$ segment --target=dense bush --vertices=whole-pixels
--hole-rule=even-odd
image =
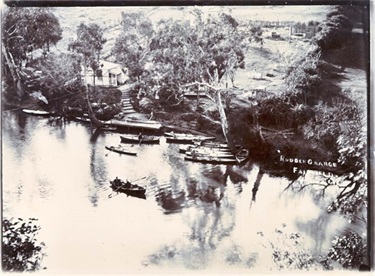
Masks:
[[[316,43],[324,50],[329,49],[337,49],[341,47],[346,41],[348,36],[349,36],[353,26],[352,22],[350,20],[346,14],[350,7],[345,7],[344,5],[336,7],[332,12],[330,12],[327,16],[325,21],[321,24],[320,29],[315,38]]]
[[[327,257],[329,260],[339,262],[343,268],[348,269],[358,269],[364,262],[365,257],[366,259],[367,246],[363,238],[354,231],[348,231],[350,232],[342,236],[336,236],[332,243],[332,248],[328,251]]]
[[[3,219],[2,224],[3,237],[2,242],[2,267],[4,271],[19,272],[27,272],[39,270],[43,256],[43,249],[44,243],[37,243],[35,236],[41,228],[33,223],[37,219],[30,219],[26,222],[19,218],[18,220],[8,219]]]

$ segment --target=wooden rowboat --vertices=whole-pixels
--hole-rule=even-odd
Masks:
[[[151,136],[142,136],[142,138],[140,140],[138,135],[128,134],[124,134],[120,136],[122,144],[123,143],[130,143],[149,144],[157,144],[160,142],[160,138],[159,137]]]
[[[145,194],[146,190],[145,188],[135,184],[133,184],[127,180],[125,181],[122,180],[116,177],[113,181],[110,181],[111,187],[115,192],[121,192],[127,194],[125,195],[141,198],[146,198]]]

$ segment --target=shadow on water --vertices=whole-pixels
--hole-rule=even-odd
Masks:
[[[191,269],[198,269],[205,268],[208,264],[208,260],[220,246],[221,242],[229,236],[235,227],[235,207],[225,195],[228,177],[236,179],[238,183],[246,179],[237,175],[231,168],[215,165],[202,167],[201,173],[202,177],[198,177],[194,175],[187,179],[186,184],[186,191],[173,192],[172,189],[161,188],[155,195],[159,203],[163,208],[165,213],[171,214],[177,212],[181,213],[186,226],[190,229],[186,239],[182,239],[181,243],[188,243],[183,245],[179,244],[168,245],[162,246],[160,250],[147,258],[147,264],[160,264],[169,260],[177,259],[182,261],[184,266]]]
[[[6,173],[5,196],[7,194],[6,209],[18,209],[20,200],[24,200],[27,206],[29,197],[33,197],[34,204],[45,204],[45,198],[63,202],[73,193],[71,203],[76,205],[72,215],[78,225],[82,222],[81,218],[89,218],[91,211],[107,215],[117,207],[125,213],[130,209],[121,209],[124,206],[133,208],[141,214],[145,214],[144,219],[150,217],[156,232],[179,226],[176,237],[168,237],[146,249],[139,249],[139,262],[145,261],[148,265],[181,264],[184,268],[195,269],[208,268],[212,263],[227,265],[239,264],[246,268],[254,265],[254,257],[258,250],[252,247],[257,244],[256,231],[274,230],[274,225],[285,221],[314,241],[313,247],[318,253],[325,249],[332,236],[338,233],[337,225],[345,223],[339,218],[325,213],[324,204],[309,194],[298,192],[302,179],[300,175],[291,173],[290,168],[281,168],[265,164],[256,164],[250,161],[240,167],[235,165],[217,165],[186,162],[175,145],[163,143],[156,146],[141,145],[137,147],[137,157],[111,155],[106,157],[105,144],[118,142],[118,135],[99,131],[92,131],[90,127],[71,122],[59,126],[47,124],[50,128],[46,130],[46,120],[33,117],[23,120],[18,116],[5,116],[6,140],[6,151],[11,161],[21,165],[19,183],[11,180],[17,176],[8,166]],[[110,189],[109,180],[117,175],[122,178],[129,177],[130,181],[143,180],[138,184],[146,188],[147,200],[108,200],[108,193],[116,194]],[[120,229],[134,231],[137,224],[127,224],[121,221],[116,221]],[[23,195],[19,201],[9,197],[22,189]],[[31,142],[25,144],[19,137],[20,128],[28,135],[23,138]],[[33,189],[42,185],[43,196],[37,197]],[[98,236],[108,233],[98,228],[90,234]],[[306,205],[309,212],[295,210],[298,204]],[[59,248],[51,248],[51,254],[59,252]],[[150,240],[159,236],[149,232]],[[47,165],[51,165],[51,170],[44,170]],[[289,184],[290,190],[282,192]],[[45,208],[38,208],[42,214]],[[113,245],[117,247],[117,241],[113,241]],[[254,204],[250,211],[248,205]],[[271,221],[268,217],[276,215]],[[22,126],[17,126],[20,119]],[[137,214],[135,221],[140,221]],[[30,172],[30,168],[38,173]],[[51,156],[51,150],[56,151]],[[77,243],[72,239],[71,244]]]

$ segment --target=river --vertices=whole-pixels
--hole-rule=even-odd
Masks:
[[[273,176],[267,173],[259,174],[259,166],[250,162],[243,167],[194,163],[185,161],[176,144],[168,144],[163,137],[159,145],[135,145],[138,156],[127,156],[107,151],[105,145],[118,145],[120,141],[119,133],[110,132],[93,132],[89,125],[73,121],[62,124],[53,123],[50,119],[26,115],[18,111],[6,111],[2,113],[3,203],[3,218],[36,218],[41,228],[36,239],[45,243],[45,256],[42,263],[45,273],[96,273],[191,272],[203,271],[219,273],[259,271],[266,272],[275,271],[276,267],[272,259],[272,247],[292,251],[305,251],[314,254],[326,253],[334,236],[345,230],[349,223],[339,215],[326,213],[327,198],[319,199],[308,193],[296,193],[285,189],[291,181],[286,178]],[[114,193],[108,183],[116,177],[133,181],[147,188],[146,199],[142,199]],[[298,247],[287,238],[292,232],[301,234]]]

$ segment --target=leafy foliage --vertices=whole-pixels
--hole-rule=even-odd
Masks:
[[[5,10],[3,18],[3,43],[6,48],[11,54],[17,64],[22,60],[27,60],[27,53],[37,49],[45,48],[48,51],[51,44],[56,44],[62,37],[62,30],[57,19],[53,14],[51,9],[39,7],[39,8],[10,7]]]
[[[349,216],[352,220],[363,211],[367,209],[368,205],[368,197],[366,159],[367,154],[366,133],[358,123],[356,128],[352,127],[350,132],[341,134],[337,140],[340,157],[338,158],[338,162],[344,167],[346,168],[348,173],[343,177],[343,181],[345,184],[335,200],[330,205],[328,208],[329,211],[339,210],[344,214]]]
[[[346,16],[345,12],[348,8],[344,6],[337,6],[334,11],[333,11],[327,15],[326,19],[321,26],[321,30],[320,30],[315,39],[317,44],[323,49],[335,49],[340,48],[347,38],[351,31],[353,25],[349,18]]]
[[[64,108],[79,99],[83,100],[85,90],[80,79],[80,67],[74,55],[70,54],[62,54],[58,55],[51,54],[47,58],[37,59],[30,64],[30,69],[33,73],[38,72],[39,76],[28,88],[32,91],[39,91],[47,98],[50,109],[58,113],[62,114]]]
[[[121,24],[123,28],[123,31],[117,39],[113,48],[112,52],[116,58],[116,60],[129,69],[129,77],[137,80],[144,71],[144,67],[147,61],[146,57],[149,51],[149,44],[154,34],[154,30],[151,21],[142,13],[122,13],[122,19]]]
[[[99,61],[100,53],[103,48],[104,43],[106,43],[106,39],[104,37],[104,31],[99,25],[95,23],[91,23],[87,25],[81,22],[77,29],[77,39],[68,45],[68,49],[77,53],[81,55],[82,60],[81,60],[86,67],[90,66],[95,72],[99,67]]]
[[[3,235],[2,246],[2,266],[5,271],[20,272],[29,272],[39,270],[43,256],[43,250],[44,242],[38,244],[35,237],[40,229],[40,227],[34,224],[35,219],[30,219],[26,222],[19,218],[18,220],[8,219],[3,219],[2,224]]]
[[[326,258],[330,261],[335,261],[340,263],[344,269],[358,269],[363,262],[366,256],[367,252],[367,247],[366,243],[362,237],[352,230],[348,233],[343,236],[336,236],[332,243],[332,247],[329,251]]]

